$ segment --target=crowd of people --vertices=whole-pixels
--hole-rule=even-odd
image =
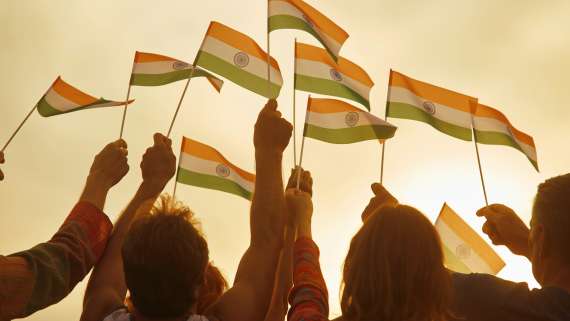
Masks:
[[[312,178],[310,172],[299,168],[293,170],[285,187],[282,175],[282,157],[292,135],[292,125],[281,117],[275,100],[270,100],[259,114],[254,131],[256,178],[250,213],[250,244],[241,259],[231,287],[210,260],[208,245],[197,221],[188,207],[161,192],[176,173],[176,161],[170,139],[160,134],[154,134],[154,144],[148,148],[141,161],[142,180],[130,202],[113,225],[103,210],[107,194],[129,171],[126,142],[119,140],[108,144],[94,159],[81,196],[60,228],[50,240],[18,253],[0,257],[0,321],[23,318],[60,301],[92,270],[83,301],[82,321],[284,321],[329,321],[328,289],[320,269],[318,245],[312,240]],[[570,320],[570,173],[547,180],[538,187],[529,229],[514,211],[497,203],[476,212],[487,220],[482,229],[496,245],[505,245],[515,254],[527,257],[532,264],[533,273],[542,288],[530,290],[526,284],[515,283],[486,274],[459,274],[446,269],[441,241],[433,225],[421,212],[411,206],[402,204],[380,184],[372,184],[373,197],[362,213],[362,226],[352,239],[343,267],[341,293],[341,321],[488,321],[555,321]],[[4,155],[0,152],[0,163],[4,163]]]

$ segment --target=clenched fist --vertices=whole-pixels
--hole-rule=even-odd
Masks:
[[[281,112],[277,111],[277,101],[271,98],[259,114],[255,127],[254,134],[254,144],[257,151],[275,154],[281,154],[287,146],[290,140],[292,133],[292,125],[281,116]]]
[[[493,204],[480,209],[477,213],[478,216],[485,217],[486,221],[483,226],[483,232],[488,235],[494,245],[506,245],[512,253],[529,257],[529,237],[530,233],[529,229],[514,211],[505,205],[499,204]]]
[[[301,170],[300,179],[299,189],[302,191],[308,193],[311,197],[313,193],[312,187],[313,181],[310,171],[303,170],[301,167],[297,166],[296,168],[291,170],[291,174],[288,181],[287,185],[287,189],[292,188],[296,188],[297,185],[298,171]]]
[[[384,188],[381,184],[377,183],[373,183],[371,186],[374,196],[371,198],[369,203],[361,215],[362,221],[364,221],[374,212],[379,208],[385,206],[394,206],[398,205],[398,200],[388,192],[388,190]]]
[[[154,134],[154,145],[148,148],[143,156],[140,166],[142,171],[143,182],[153,187],[156,193],[160,193],[169,180],[175,175],[176,169],[176,157],[171,149],[172,141],[163,135],[158,133]]]
[[[127,145],[125,141],[120,139],[107,145],[106,145],[100,153],[96,155],[93,162],[89,173],[89,177],[95,180],[105,188],[109,189],[118,183],[129,171],[129,166],[127,160],[128,151],[127,150]]]

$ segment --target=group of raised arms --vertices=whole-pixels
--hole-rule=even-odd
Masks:
[[[121,139],[105,146],[94,158],[81,196],[59,229],[50,240],[18,253],[0,257],[0,321],[23,318],[60,301],[92,270],[83,301],[82,321],[281,321],[329,321],[328,290],[320,268],[318,247],[312,239],[312,180],[310,172],[299,168],[293,170],[285,187],[282,175],[283,153],[291,138],[292,125],[281,117],[275,100],[270,100],[259,113],[254,132],[256,179],[250,214],[250,244],[242,257],[231,288],[218,269],[210,263],[208,245],[192,212],[183,204],[161,193],[176,172],[176,159],[169,139],[160,134],[154,134],[154,144],[146,150],[141,162],[142,180],[132,199],[113,225],[103,211],[107,194],[129,171],[127,143]],[[570,173],[549,179],[539,186],[533,205],[530,230],[508,206],[496,204],[480,209],[476,214],[486,218],[483,230],[496,245],[505,245],[515,254],[525,256],[532,264],[534,276],[542,288],[530,290],[526,284],[510,282],[490,275],[455,273],[446,269],[441,241],[432,223],[414,207],[402,204],[380,184],[371,184],[373,195],[368,205],[355,204],[353,215],[362,211],[362,226],[352,239],[342,270],[341,311],[340,321],[488,321],[555,321],[570,320]],[[4,155],[0,153],[0,163],[4,163]]]

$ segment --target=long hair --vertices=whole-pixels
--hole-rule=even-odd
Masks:
[[[341,293],[341,306],[344,320],[351,321],[443,321],[448,319],[451,296],[451,276],[444,266],[444,257],[440,239],[433,225],[421,212],[409,206],[399,205],[394,207],[384,207],[371,215],[353,238],[344,265]]]

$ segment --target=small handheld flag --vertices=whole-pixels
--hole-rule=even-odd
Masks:
[[[391,124],[371,114],[342,101],[331,99],[318,99],[309,97],[307,111],[306,122],[304,132],[304,136],[335,144],[348,144],[368,140],[385,140],[393,137],[397,128]]]
[[[455,212],[446,204],[444,204],[434,226],[441,237],[445,258],[445,263],[448,268],[454,271],[462,273],[478,273],[497,274],[506,264],[485,241]]]
[[[360,103],[370,110],[369,93],[374,84],[370,77],[362,68],[345,58],[339,57],[337,64],[324,49],[301,43],[296,43],[295,56],[295,89],[320,94],[344,98]]]
[[[233,194],[251,200],[254,188],[255,179],[255,175],[245,171],[239,168],[227,160],[220,152],[209,146],[188,138],[184,137],[183,138],[176,181],[180,183],[204,188],[217,190]]]
[[[331,56],[337,61],[341,47],[349,36],[347,32],[337,25],[330,19],[308,4],[301,0],[268,0],[269,12],[268,24],[269,32],[282,29],[295,29],[305,31],[315,37],[326,49]]]
[[[282,76],[277,61],[271,57],[252,39],[244,34],[237,31],[220,23],[213,21],[210,25],[204,39],[196,60],[196,65],[206,69],[230,80],[240,86],[268,98],[277,98],[283,83]],[[267,68],[270,73],[270,82],[268,85]]]

